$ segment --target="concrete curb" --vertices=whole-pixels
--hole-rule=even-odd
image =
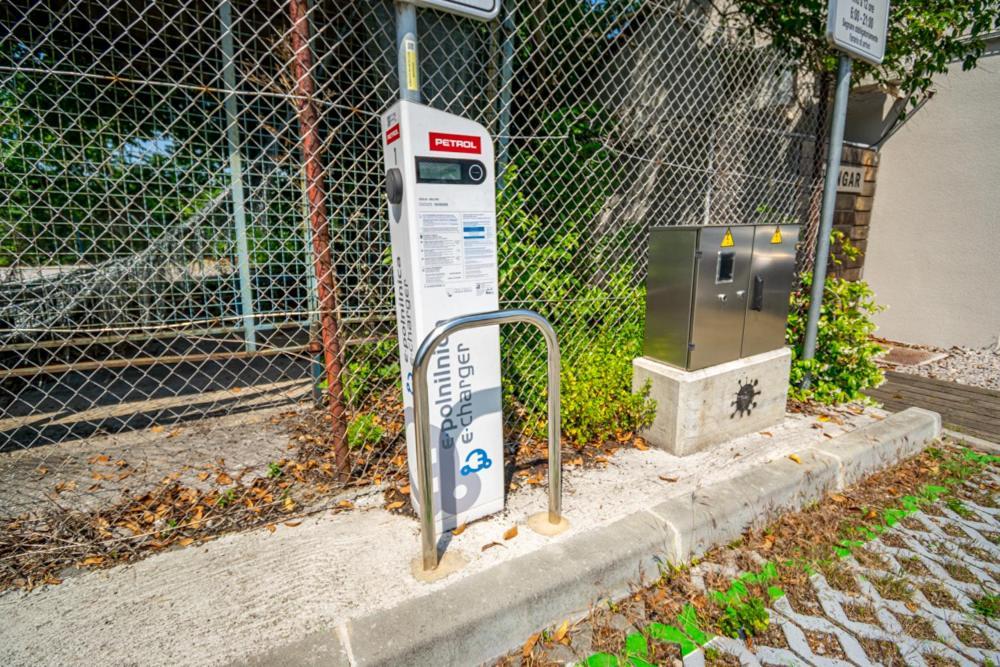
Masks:
[[[950,429],[943,429],[943,433],[948,436],[975,449],[994,455],[1000,455],[1000,444],[987,440]]]
[[[794,510],[916,453],[941,433],[941,416],[923,409],[911,408],[797,454],[802,463],[787,459],[775,460],[733,478],[651,506],[608,525],[564,540],[459,581],[453,585],[255,657],[249,664],[325,665],[479,665],[517,647],[510,642],[519,642],[544,627],[582,614],[599,598],[622,598],[640,577],[656,576],[661,565],[686,562],[713,547],[736,539],[749,527],[764,524],[781,511]]]

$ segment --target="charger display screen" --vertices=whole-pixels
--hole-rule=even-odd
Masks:
[[[430,157],[418,156],[416,160],[416,182],[421,183],[456,185],[476,185],[485,181],[487,171],[484,164],[478,160],[466,159]]]
[[[462,181],[462,164],[455,162],[445,162],[417,160],[418,180],[424,182],[453,182],[458,183]]]

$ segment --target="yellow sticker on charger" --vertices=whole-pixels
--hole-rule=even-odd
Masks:
[[[419,91],[419,76],[417,52],[417,46],[415,40],[411,39],[406,39],[404,43],[407,89],[413,91]]]
[[[770,240],[770,244],[781,244],[783,240],[781,232],[780,227],[776,227],[776,228]]]
[[[721,242],[720,247],[726,248],[727,247],[732,247],[735,245],[733,237],[729,228],[728,227]]]

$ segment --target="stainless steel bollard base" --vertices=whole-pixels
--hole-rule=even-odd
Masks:
[[[564,516],[559,516],[556,522],[552,522],[549,512],[538,512],[528,517],[527,522],[528,527],[535,533],[545,536],[554,536],[562,533],[570,528],[570,524]]]
[[[468,557],[460,551],[454,550],[448,550],[442,554],[436,567],[429,569],[425,569],[422,557],[412,559],[410,563],[412,576],[417,580],[424,583],[429,583],[443,579],[465,567],[470,561]]]

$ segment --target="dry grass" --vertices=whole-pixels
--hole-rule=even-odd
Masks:
[[[960,609],[958,604],[943,585],[936,583],[927,583],[919,586],[920,590],[930,603],[938,607],[954,609]]]

